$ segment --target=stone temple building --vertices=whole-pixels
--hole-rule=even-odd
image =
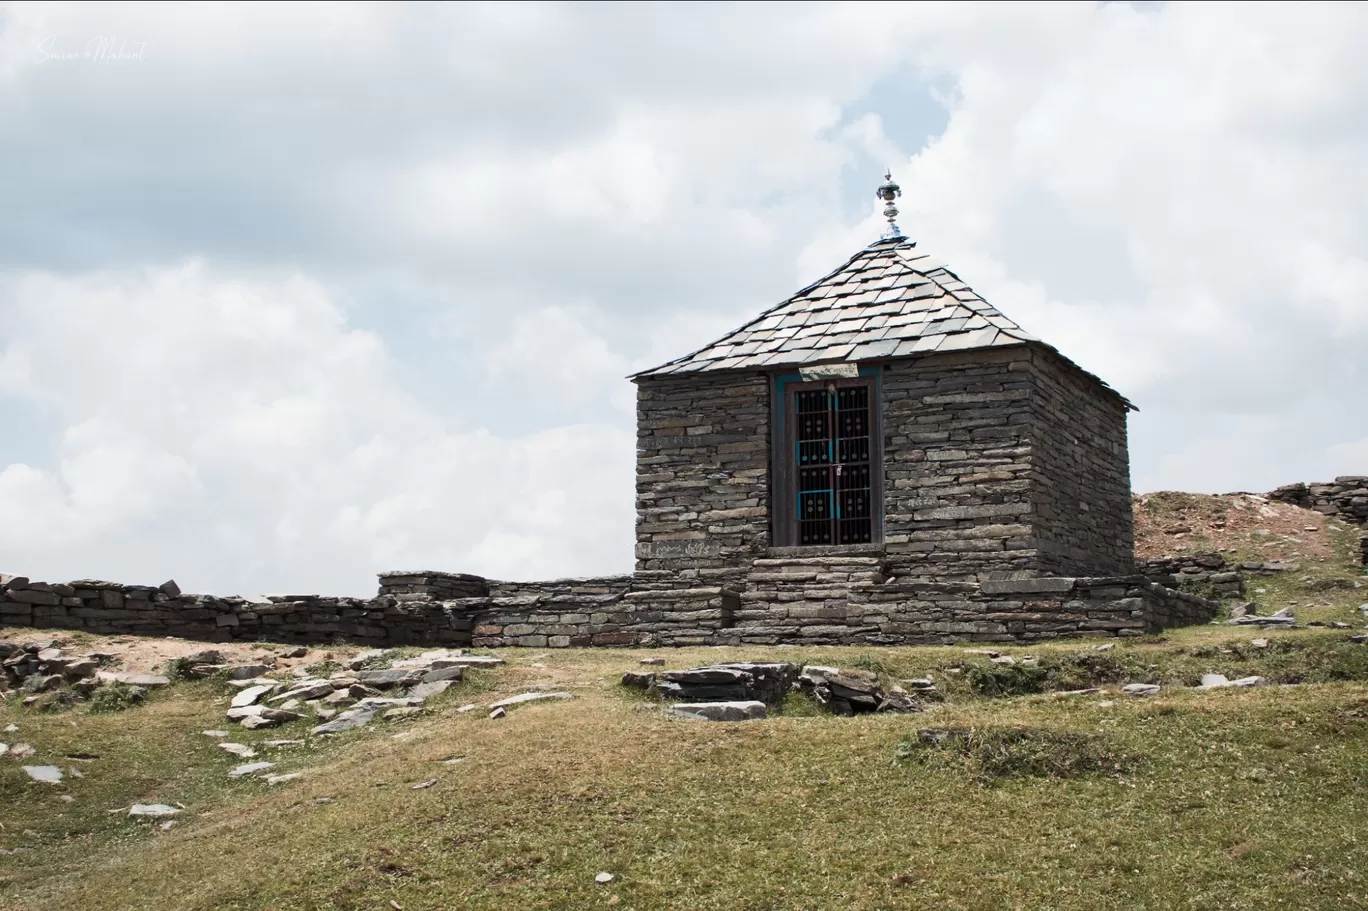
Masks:
[[[1133,547],[1126,421],[1132,405],[1116,391],[1013,322],[897,229],[892,199],[899,189],[890,179],[879,191],[888,201],[889,232],[835,270],[716,342],[669,363],[638,374],[637,569],[674,571],[730,586],[742,585],[757,558],[824,553],[878,555],[895,576],[975,581],[1038,576],[1119,576],[1132,571]]]

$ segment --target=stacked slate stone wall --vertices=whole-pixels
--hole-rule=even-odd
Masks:
[[[380,573],[379,597],[394,595],[398,601],[449,600],[484,597],[490,594],[490,582],[481,576],[428,570],[407,572],[399,571]]]
[[[1127,407],[1122,399],[1053,353],[1032,347],[1018,355],[1029,359],[1033,381],[1030,398],[1033,423],[1031,458],[1032,527],[1039,556],[1037,568],[1043,575],[1124,575],[1134,572],[1133,508],[1131,498],[1127,437]]]
[[[1266,495],[1271,499],[1314,510],[1356,524],[1368,524],[1368,476],[1341,476],[1330,482],[1299,483],[1282,486]]]
[[[282,642],[321,643],[339,640],[386,645],[469,644],[472,626],[468,601],[400,601],[394,596],[366,599],[310,595],[228,596],[182,594],[172,582],[159,587],[92,580],[49,584],[11,576],[0,591],[0,625],[81,630],[93,633],[173,636],[209,642],[266,640]]]
[[[972,582],[938,582],[896,579],[882,585],[853,585],[848,623],[857,632],[853,640],[877,644],[946,644],[961,640],[1015,642],[1082,636],[1135,636],[1173,626],[1208,622],[1216,616],[1217,604],[1203,598],[1165,588],[1141,576],[1094,579],[1046,578]]]
[[[637,570],[674,572],[705,587],[738,587],[752,558],[762,556],[769,543],[770,430],[768,377],[729,374],[638,380],[637,528],[636,563]]]
[[[1023,348],[943,355],[890,363],[882,374],[885,494],[885,546],[890,571],[898,576],[971,578],[992,573],[1032,572],[1040,568],[1031,528],[1031,377],[1026,364],[1013,362]]]
[[[518,594],[498,595],[509,583],[494,583],[495,595],[476,621],[472,645],[487,647],[513,646],[552,647],[707,644],[716,631],[731,626],[736,607],[736,595],[719,587],[632,589],[632,577],[615,577],[604,580],[572,580],[568,583],[517,583]]]
[[[772,557],[754,560],[736,616],[736,634],[748,643],[773,644],[804,639],[842,637],[847,634],[848,602],[852,585],[880,583],[887,579],[885,560],[880,548],[772,548]]]

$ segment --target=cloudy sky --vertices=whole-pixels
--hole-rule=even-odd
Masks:
[[[379,569],[429,567],[524,579],[631,569],[635,389],[623,376],[696,348],[834,267],[880,233],[873,192],[887,164],[904,186],[902,227],[998,307],[1129,396],[1135,489],[1252,490],[1368,469],[1368,7],[1350,4],[796,5],[0,5],[0,569],[54,581],[87,576],[156,583],[173,576],[189,591],[371,593]]]

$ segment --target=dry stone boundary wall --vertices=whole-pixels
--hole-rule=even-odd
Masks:
[[[1216,603],[1166,588],[1142,577],[1025,579],[977,582],[939,582],[887,576],[885,563],[872,556],[793,557],[781,555],[754,560],[746,595],[663,571],[599,578],[516,583],[432,571],[383,574],[380,595],[372,599],[327,597],[308,594],[235,597],[183,594],[173,581],[157,587],[89,580],[53,584],[0,576],[0,627],[66,628],[105,634],[167,635],[204,641],[356,642],[373,645],[518,646],[529,647],[780,644],[931,644],[965,639],[1004,642],[1075,636],[1138,635],[1171,626],[1212,620]]]

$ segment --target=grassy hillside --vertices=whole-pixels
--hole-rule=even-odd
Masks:
[[[49,714],[0,702],[0,740],[33,744],[32,759],[0,758],[0,850],[0,885],[0,908],[13,909],[617,909],[1232,909],[1368,907],[1368,645],[1349,640],[1363,626],[1364,578],[1343,557],[1332,529],[1327,561],[1257,584],[1265,612],[1295,600],[1300,618],[1355,627],[1268,631],[1212,625],[1098,647],[1094,640],[1000,651],[1039,659],[1036,667],[999,665],[957,647],[506,651],[507,667],[473,672],[417,715],[327,739],[307,737],[309,722],[244,732],[222,717],[233,690],[221,681],[179,682],[126,711],[98,715],[80,706]],[[778,717],[735,725],[667,719],[657,704],[615,683],[644,656],[663,657],[670,668],[738,659],[777,659],[867,668],[888,679],[931,676],[944,696],[921,714],[834,718],[794,695]],[[226,777],[240,761],[200,732],[221,727],[299,779],[280,784]],[[457,707],[546,686],[571,691],[574,700],[519,706],[498,722]],[[180,803],[186,808],[168,830],[112,812],[136,802]],[[1268,677],[1272,686],[1201,691],[1192,687],[1207,672]],[[53,762],[69,773],[59,786],[30,782],[21,765]],[[922,746],[915,732],[927,728],[973,728],[971,739]],[[1128,699],[1118,691],[1125,682],[1160,682],[1156,697]],[[268,747],[279,739],[304,739],[304,746]],[[138,644],[124,636],[110,651]]]

